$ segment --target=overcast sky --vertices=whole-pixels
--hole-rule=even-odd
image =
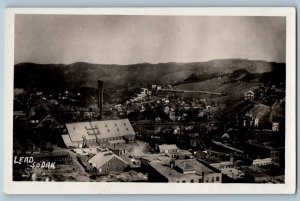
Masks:
[[[188,16],[99,16],[59,15],[17,15],[15,25],[15,64],[23,62],[48,63],[61,63],[68,64],[79,61],[102,64],[130,64],[146,62],[152,63],[169,62],[194,62],[220,59],[235,58],[285,62],[285,54],[286,26],[285,17],[210,17]]]

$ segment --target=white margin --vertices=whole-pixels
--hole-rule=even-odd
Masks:
[[[296,11],[294,7],[222,7],[215,8],[213,7],[205,8],[190,7],[180,8],[178,7],[154,8],[146,8],[5,8],[4,73],[4,149],[4,193],[9,194],[291,194],[295,193],[296,187],[296,22],[295,24]],[[12,165],[13,159],[12,152],[13,138],[12,140],[13,116],[13,101],[14,35],[14,14],[66,14],[89,15],[116,15],[186,15],[190,16],[194,15],[205,16],[286,16],[286,79],[286,158],[286,175],[284,184],[208,184],[186,183],[182,184],[172,183],[130,183],[74,182],[18,182],[12,181]]]

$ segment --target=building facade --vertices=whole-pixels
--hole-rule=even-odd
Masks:
[[[245,92],[244,97],[245,100],[251,100],[251,102],[254,98],[254,92],[250,90],[250,91]]]
[[[108,174],[114,172],[122,172],[128,165],[128,163],[110,151],[106,151],[98,153],[90,159],[89,160],[90,165],[98,170],[99,173],[104,174]]]
[[[203,164],[195,159],[187,159],[183,160],[179,160],[159,161],[155,160],[148,163],[147,168],[149,173],[148,176],[149,182],[157,182],[180,183],[222,183],[222,175],[221,171],[219,171],[207,165]]]

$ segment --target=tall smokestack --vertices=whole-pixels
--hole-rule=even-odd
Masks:
[[[103,111],[103,81],[99,80],[98,81],[98,102],[99,114],[99,118],[102,119]]]

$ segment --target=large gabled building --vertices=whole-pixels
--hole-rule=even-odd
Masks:
[[[135,136],[135,133],[131,124],[128,119],[119,119],[121,120],[116,120],[94,121],[87,122],[67,123],[66,126],[67,130],[67,134],[62,135],[64,142],[67,147],[72,147],[95,146],[106,146],[121,143],[125,143],[128,136]]]
[[[105,151],[103,152],[99,152],[88,161],[91,165],[92,167],[96,168],[99,172],[100,173],[104,174],[108,174],[112,172],[122,172],[129,164],[121,158],[114,154],[113,152],[109,151]]]

